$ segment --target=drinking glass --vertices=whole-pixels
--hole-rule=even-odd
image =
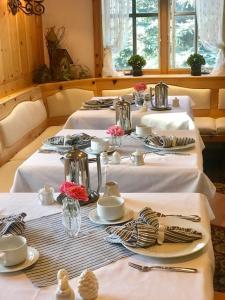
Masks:
[[[80,231],[81,223],[80,205],[78,200],[69,197],[65,197],[62,202],[63,203],[62,214],[62,223],[64,227],[66,234],[71,237],[76,237]]]

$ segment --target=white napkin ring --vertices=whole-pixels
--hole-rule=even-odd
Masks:
[[[158,232],[157,243],[161,245],[162,244],[163,244],[165,237],[165,227],[166,229],[165,225],[159,224]]]

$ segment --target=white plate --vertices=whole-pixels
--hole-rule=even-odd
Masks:
[[[102,153],[104,151],[99,151],[99,152],[92,150],[91,147],[87,147],[89,148],[84,149],[85,152],[89,154],[93,154],[94,155]],[[107,154],[111,154],[112,153],[116,150],[114,146],[109,146],[108,150],[107,151],[106,150]]]
[[[145,147],[146,146],[154,150],[168,152],[166,151],[172,152],[170,151],[175,151],[189,149],[195,147],[195,143],[193,143],[181,146],[170,147],[166,148],[158,146],[152,145],[145,143]]]
[[[165,243],[161,245],[156,245],[146,248],[135,248],[124,245],[124,247],[128,249],[132,252],[146,256],[158,258],[173,258],[186,256],[194,253],[199,251],[204,248],[207,244],[209,240],[209,234],[201,224],[178,218],[174,217],[166,217],[162,219],[161,223],[168,225],[186,227],[192,228],[202,233],[202,239],[199,239],[190,243]]]
[[[24,269],[27,268],[32,265],[38,260],[39,256],[39,252],[35,248],[28,246],[27,251],[27,258],[23,263],[13,266],[9,267],[5,267],[0,265],[0,273],[7,273],[19,271]]]
[[[89,219],[93,222],[100,225],[114,225],[123,223],[128,221],[132,219],[134,214],[133,210],[130,209],[125,207],[125,211],[124,216],[120,219],[113,221],[108,221],[100,218],[97,214],[97,210],[95,209],[91,210],[89,213]]]

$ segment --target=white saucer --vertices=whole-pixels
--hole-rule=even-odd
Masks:
[[[7,273],[19,271],[24,269],[27,268],[32,265],[38,260],[39,256],[39,252],[35,248],[28,246],[27,251],[27,258],[23,263],[13,266],[9,267],[5,267],[0,265],[0,273]]]
[[[91,210],[88,215],[90,220],[95,223],[101,225],[114,225],[126,222],[132,219],[134,214],[133,210],[130,209],[125,207],[125,212],[123,217],[117,220],[112,221],[108,221],[100,218],[97,214],[97,210],[95,209]]]
[[[86,148],[83,150],[89,154],[93,154],[94,155],[102,153],[103,151],[95,151],[91,149],[93,148],[89,147],[87,148]],[[115,151],[115,147],[113,146],[109,146],[107,151],[104,152],[107,152],[107,154],[110,154],[114,152]]]

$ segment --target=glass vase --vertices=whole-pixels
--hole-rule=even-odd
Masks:
[[[143,91],[138,91],[134,93],[135,105],[138,107],[142,107],[145,100],[145,92]]]
[[[116,148],[120,147],[122,144],[122,137],[120,136],[112,136],[111,139],[111,145]]]
[[[64,227],[66,234],[71,237],[76,237],[78,234],[80,230],[81,222],[80,205],[78,200],[69,197],[65,197],[62,202],[63,203],[62,212],[62,223]]]

